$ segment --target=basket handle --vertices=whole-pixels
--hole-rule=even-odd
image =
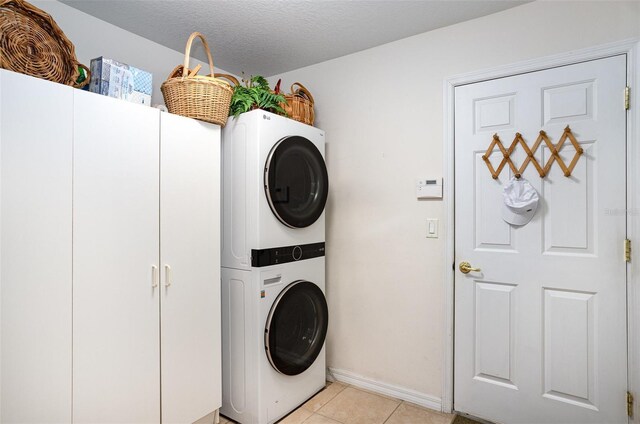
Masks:
[[[240,85],[239,81],[233,76],[228,74],[216,73],[214,75],[215,78],[223,78],[228,80],[228,81],[232,82],[234,86],[236,86]]]
[[[214,67],[212,55],[209,48],[208,44],[205,38],[201,33],[197,32],[193,32],[190,36],[186,44],[185,55],[182,76],[187,78],[188,74],[188,68],[190,59],[190,55],[191,47],[193,42],[196,37],[200,38],[207,54],[209,64],[210,68],[210,73],[213,74],[214,72]]]
[[[309,99],[312,104],[314,104],[314,99],[309,90],[300,83],[296,82],[292,84],[291,89],[291,93],[295,95],[296,94],[300,95],[303,97],[307,97],[308,101]],[[297,89],[293,88],[296,86],[300,87]]]

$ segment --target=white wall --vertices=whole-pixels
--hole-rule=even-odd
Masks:
[[[330,311],[330,331],[328,343],[328,366],[441,398],[443,351],[443,261],[444,239],[425,239],[427,218],[443,219],[443,206],[441,201],[416,201],[413,181],[417,178],[443,176],[443,80],[454,75],[554,54],[640,35],[640,2],[534,2],[492,15],[430,32],[273,77],[273,82],[282,76],[284,87],[299,80],[310,89],[316,100],[317,125],[327,131],[327,160],[331,186],[327,217],[327,288]]]
[[[132,33],[54,0],[34,0],[30,3],[50,14],[74,45],[77,57],[80,62],[89,67],[91,59],[102,56],[135,66],[153,74],[153,89],[152,104],[164,104],[160,86],[174,68],[184,62],[184,52],[178,52]],[[204,65],[200,74],[209,73],[208,66],[199,61],[191,61]],[[202,48],[197,40],[192,51],[195,55]],[[190,34],[184,34],[185,44]],[[217,68],[216,72],[229,73]]]

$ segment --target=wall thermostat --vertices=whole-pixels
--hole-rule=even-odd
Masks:
[[[442,178],[427,178],[421,179],[416,181],[416,193],[417,199],[442,199],[443,195],[443,189]]]

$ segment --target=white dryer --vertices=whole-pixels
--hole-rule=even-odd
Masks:
[[[221,414],[243,424],[262,424],[273,423],[294,410],[325,386],[325,350],[324,345],[328,322],[328,312],[325,297],[325,261],[318,247],[315,253],[310,251],[302,252],[311,258],[285,264],[269,265],[247,271],[222,267],[223,400]]]
[[[259,251],[279,247],[288,247],[292,249],[325,241],[325,218],[324,209],[328,193],[328,178],[324,158],[324,131],[262,110],[255,110],[230,119],[223,131],[223,226],[222,267],[248,270],[259,261]],[[300,259],[300,251],[296,249],[294,260]]]

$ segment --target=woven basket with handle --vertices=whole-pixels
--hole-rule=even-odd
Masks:
[[[89,69],[77,61],[74,46],[62,31],[50,15],[23,0],[0,0],[0,67],[6,69],[78,88],[89,83]],[[83,68],[87,76],[81,83],[77,82],[80,76],[79,67]]]
[[[298,82],[295,82],[291,87],[291,93],[285,95],[286,103],[280,104],[291,119],[310,125],[313,125],[315,117],[314,112],[314,100],[308,89]]]
[[[233,90],[230,84],[214,75],[213,59],[207,42],[202,34],[194,31],[189,38],[186,45],[184,64],[175,68],[161,87],[168,112],[224,126],[227,120]],[[200,38],[206,51],[211,73],[207,76],[197,75],[199,66],[192,70],[188,68],[189,64],[191,47],[195,38]]]
[[[234,85],[232,86],[236,86],[240,84],[236,77],[232,76],[234,75],[219,73],[215,73],[214,76],[216,78],[222,78],[226,79]],[[180,65],[176,66],[169,76],[171,78],[181,77],[183,73],[184,65],[180,64]],[[190,76],[196,75],[199,71],[201,69],[201,65],[197,65],[194,69],[188,69],[186,73]]]

